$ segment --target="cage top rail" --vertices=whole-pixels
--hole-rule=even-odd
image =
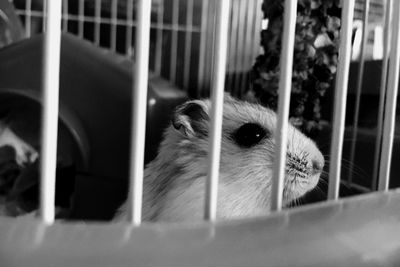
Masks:
[[[85,16],[79,17],[79,15],[69,14],[64,13],[62,16],[63,21],[64,20],[78,21],[82,18],[85,22],[89,22],[99,24],[109,24],[114,23],[119,26],[126,26],[137,27],[138,23],[135,21],[130,22],[124,19],[114,19],[103,17],[89,16]],[[196,33],[200,33],[201,31],[200,27],[193,25],[182,25],[162,24],[154,22],[149,25],[153,29],[167,30],[178,31],[182,31]],[[28,15],[32,17],[39,17],[39,18],[43,17],[44,13],[40,11],[34,11],[36,10],[28,11],[18,10],[15,12],[19,15],[24,15],[24,16]]]

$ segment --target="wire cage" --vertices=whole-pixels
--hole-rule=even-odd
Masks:
[[[0,217],[0,259],[3,266],[217,266],[397,266],[400,261],[399,202],[396,162],[398,138],[395,131],[400,59],[400,1],[342,1],[338,61],[333,95],[329,165],[326,201],[290,208],[282,208],[289,126],[288,122],[298,1],[281,1],[284,12],[279,78],[279,90],[271,198],[271,212],[268,216],[222,221],[216,220],[224,95],[224,88],[239,97],[245,93],[243,88],[251,86],[249,70],[260,51],[260,30],[269,27],[261,12],[262,1],[228,0],[215,1],[203,0],[57,0],[48,1],[30,0],[4,0],[0,6],[0,14],[5,14],[7,40],[0,50],[0,115],[14,105],[29,112],[12,114],[9,120],[30,115],[29,120],[37,131],[27,141],[40,139],[38,154],[29,154],[37,163],[38,216]],[[204,191],[204,222],[167,224],[142,222],[143,182],[143,166],[155,157],[158,146],[147,142],[159,143],[169,112],[189,98],[209,96],[211,100],[209,143],[207,174]],[[116,222],[66,221],[54,219],[59,215],[55,207],[63,202],[56,188],[66,188],[59,163],[61,157],[65,168],[85,178],[75,183],[75,202],[79,202],[79,187],[91,176],[119,179],[129,177],[125,183],[119,182],[119,187],[128,188],[126,220]],[[370,75],[376,68],[368,67],[368,53],[380,59],[381,76],[370,84],[377,85],[372,96],[379,95],[372,145],[375,149],[368,155],[371,172],[369,185],[363,185],[352,175],[358,171],[354,163],[365,136],[371,139],[360,118],[362,112],[361,97]],[[107,182],[98,196],[108,192],[107,197],[84,200],[91,202],[84,211],[88,212],[93,207],[105,208],[109,202],[120,203],[124,196],[113,197],[113,189]],[[345,198],[338,196],[343,185],[367,194]],[[368,35],[371,29],[380,29],[374,38],[381,45],[370,50]],[[354,101],[351,107],[351,124],[345,122],[347,97]],[[350,160],[350,170],[342,170],[342,159],[347,152]],[[7,15],[14,7],[19,17]],[[24,178],[23,186],[32,182],[33,178]],[[99,190],[89,183],[87,192]],[[362,20],[361,28],[354,23],[354,18]],[[380,17],[370,26],[371,16]]]
[[[215,14],[215,2],[194,0],[186,1],[173,0],[161,1],[152,1],[152,8],[150,28],[150,55],[149,64],[152,71],[171,81],[194,97],[206,95],[210,91],[211,75],[211,69],[207,68],[212,59],[212,48],[215,38],[213,31],[213,18]],[[62,31],[74,34],[110,51],[118,53],[127,57],[132,57],[135,32],[136,28],[136,1],[94,0],[87,1],[77,0],[64,0],[62,8]],[[242,87],[248,83],[248,72],[255,58],[259,51],[258,47],[260,36],[257,30],[262,21],[261,0],[253,1],[234,0],[230,9],[230,17],[231,23],[228,60],[227,68],[230,82],[232,86],[232,92],[239,94]],[[46,1],[24,1],[16,0],[15,4],[17,11],[25,25],[25,36],[29,37],[45,30],[44,15]]]

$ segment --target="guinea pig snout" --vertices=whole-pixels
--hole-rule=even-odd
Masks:
[[[310,169],[308,165],[307,155],[303,155],[302,158],[295,154],[288,153],[287,156],[287,162],[286,166],[288,174],[295,174],[300,177],[304,177],[304,178],[310,173]]]
[[[312,162],[312,173],[314,174],[318,174],[322,172],[324,166],[324,162],[320,161],[322,160],[317,159],[313,159]]]
[[[320,174],[323,170],[324,165],[324,161],[323,158],[315,157],[310,157],[310,153],[303,153],[300,155],[289,153],[287,155],[287,163],[286,167],[289,174],[295,174],[300,177],[306,177],[309,175],[313,175]]]

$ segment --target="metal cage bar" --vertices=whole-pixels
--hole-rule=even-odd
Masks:
[[[177,64],[177,60],[178,50],[177,52],[178,46],[178,31],[172,29],[171,34],[171,44],[170,65],[170,71],[169,76],[170,80],[174,83],[176,82]],[[179,0],[173,0],[172,9],[172,25],[176,27],[179,23]]]
[[[110,46],[111,51],[115,52],[116,51],[117,39],[117,18],[118,4],[118,0],[112,0],[111,5],[112,3],[111,10],[111,22],[110,41],[111,45]]]
[[[339,195],[339,190],[341,170],[342,149],[345,124],[345,117],[348,86],[349,66],[351,55],[351,40],[355,1],[353,0],[346,1],[343,1],[342,14],[342,20],[340,34],[340,39],[339,58],[335,84],[334,107],[333,129],[330,154],[331,158],[329,173],[328,200],[337,200]]]
[[[198,84],[197,88],[198,94],[202,91],[203,87],[204,80],[205,74],[206,47],[207,43],[206,35],[208,16],[209,3],[210,4],[209,0],[203,0],[202,3],[201,13],[200,40],[199,56],[198,77]]]
[[[261,11],[261,8],[263,0],[256,0],[255,9],[254,15],[255,13],[254,28],[253,39],[254,41],[252,49],[251,48],[252,54],[252,59],[255,60],[255,58],[259,55],[260,47],[260,38],[261,40],[260,34],[260,30],[258,30],[262,28],[262,21],[263,15]]]
[[[369,18],[370,0],[366,0],[364,3],[363,21],[362,36],[362,41],[360,51],[360,59],[358,67],[357,81],[356,94],[355,107],[353,115],[353,128],[352,132],[350,152],[350,156],[349,160],[353,163],[354,161],[356,145],[358,129],[359,114],[361,98],[361,93],[363,85],[363,81],[364,71],[366,52],[366,48],[368,37],[368,24]],[[352,183],[353,175],[353,166],[351,163],[349,166],[347,180],[350,185]]]
[[[251,52],[251,48],[253,40],[253,35],[254,35],[253,31],[255,27],[255,25],[251,22],[255,21],[255,10],[254,6],[256,5],[256,1],[250,1],[248,2],[247,11],[247,16],[245,36],[245,41],[243,51],[243,58],[244,66],[246,67],[251,65],[253,58]],[[244,92],[247,84],[248,78],[248,73],[244,73],[242,79],[241,83],[239,87],[239,95],[241,96]]]
[[[101,0],[96,0],[95,5],[95,12],[94,25],[95,23],[94,36],[95,44],[98,46],[100,46],[100,34],[101,16]]]
[[[31,20],[32,4],[32,0],[26,0],[25,5],[25,11],[26,9],[25,16],[25,35],[28,39],[31,35]]]
[[[233,12],[235,4],[235,1],[232,0],[229,21],[228,27],[229,25],[228,34],[228,38],[229,42],[227,54],[227,73],[228,75],[226,81],[226,85],[231,91],[231,60],[232,62],[231,58],[232,48],[231,49],[232,44],[231,39],[232,41],[233,21]]]
[[[46,21],[47,11],[46,13],[47,7],[47,0],[43,0],[43,17],[42,24],[43,32],[46,32]]]
[[[280,67],[280,72],[279,89],[277,129],[275,135],[276,148],[273,172],[272,190],[271,199],[271,211],[280,211],[282,207],[282,197],[285,173],[286,158],[288,129],[289,107],[290,102],[292,71],[294,47],[297,4],[297,1],[290,0],[286,0],[284,8],[284,22],[282,35],[282,45]]]
[[[135,38],[135,53],[136,63],[134,66],[133,100],[132,117],[131,157],[130,174],[130,184],[128,200],[129,205],[128,214],[128,220],[134,225],[139,225],[141,221],[142,199],[143,191],[144,146],[145,142],[147,90],[148,86],[149,46],[150,30],[151,1],[145,0],[138,0],[137,5],[137,19],[138,25]]]
[[[400,65],[400,31],[399,33],[400,25],[400,1],[394,1],[393,10],[393,15],[392,36],[390,48],[389,76],[388,77],[388,88],[386,94],[383,130],[383,135],[381,153],[379,176],[379,180],[378,191],[387,191],[389,188],[390,171],[394,132],[396,112],[396,106],[398,91],[399,72],[400,70],[399,63]]]
[[[235,75],[237,75],[235,72],[235,68],[236,64],[234,56],[235,52],[237,49],[237,37],[238,33],[239,17],[239,1],[235,0],[236,1],[232,1],[231,15],[232,17],[231,21],[230,34],[229,60],[228,64],[228,68],[231,73],[229,75],[227,84],[229,84],[230,88],[230,90],[232,90],[234,85]]]
[[[184,73],[183,84],[185,89],[187,90],[189,89],[190,73],[191,68],[190,67],[191,56],[192,46],[192,30],[190,30],[186,32],[185,41],[184,62]],[[186,26],[191,29],[193,25],[193,16],[194,0],[189,0],[187,1],[186,22]]]
[[[42,221],[47,224],[51,224],[54,220],[55,190],[56,161],[57,155],[57,136],[58,114],[59,88],[60,51],[61,41],[61,17],[62,5],[61,0],[53,0],[48,2],[47,9],[47,17],[46,21],[47,27],[47,31],[45,35],[44,52],[43,93],[43,108],[42,121],[43,125],[42,132],[42,142],[40,166],[41,176],[40,189],[40,216]]]
[[[237,39],[232,41],[237,42],[237,51],[239,51],[239,55],[237,54],[233,57],[236,59],[236,63],[234,69],[236,73],[234,83],[234,88],[232,88],[236,95],[240,90],[240,84],[243,77],[242,68],[243,70],[243,61],[241,57],[239,57],[240,53],[244,53],[243,47],[244,47],[245,38],[245,34],[244,33],[247,14],[247,10],[246,6],[248,5],[248,1],[239,1],[240,4],[239,9],[239,24],[237,30],[238,34],[237,35]]]
[[[212,81],[212,96],[211,119],[210,145],[209,148],[209,168],[206,182],[205,199],[205,208],[204,219],[210,221],[215,221],[217,213],[217,199],[219,168],[222,127],[223,104],[224,96],[227,51],[228,39],[230,0],[220,0],[217,5],[216,26],[216,36],[215,57],[213,58],[214,70],[214,75]]]
[[[79,0],[78,13],[78,36],[81,38],[83,38],[84,34],[84,23],[85,19],[84,12],[84,0]]]
[[[218,3],[215,1],[209,1],[208,12],[208,18],[206,28],[205,37],[206,41],[205,46],[206,44],[205,56],[204,60],[205,66],[205,70],[203,73],[202,87],[197,90],[198,97],[208,97],[209,93],[207,89],[212,88],[212,82],[215,65],[213,64],[213,60],[215,56],[216,33],[216,29],[215,24],[216,26],[217,11],[217,7]]]
[[[67,0],[63,0],[62,15],[62,28],[63,32],[68,32],[68,28],[69,14],[69,4],[68,6],[69,1]]]
[[[127,9],[126,14],[127,18],[126,35],[126,55],[129,57],[131,57],[133,53],[132,47],[133,27],[133,0],[128,0],[127,5]]]
[[[254,43],[253,41],[253,46],[251,49],[251,58],[255,61],[260,52],[260,41],[261,37],[260,30],[262,28],[262,24],[263,14],[261,11],[261,7],[263,2],[263,0],[256,0],[256,2],[254,5],[255,10],[254,13],[255,18],[254,23],[254,28],[253,37]],[[250,71],[250,79],[251,81],[251,76],[252,74]],[[251,82],[250,81],[250,86],[252,86]]]
[[[162,55],[163,39],[163,29],[162,29],[164,13],[164,1],[160,1],[160,4],[157,11],[157,24],[156,41],[155,62],[155,73],[160,76],[161,72]]]
[[[382,139],[382,132],[383,128],[385,96],[387,87],[387,83],[388,67],[390,48],[391,32],[391,26],[392,6],[393,0],[387,0],[387,3],[385,13],[384,36],[383,54],[381,79],[380,88],[379,107],[377,121],[378,121],[377,130],[377,134],[375,146],[375,152],[374,161],[373,174],[372,189],[375,190],[378,188],[377,180],[378,182],[379,165],[379,161],[381,149]]]

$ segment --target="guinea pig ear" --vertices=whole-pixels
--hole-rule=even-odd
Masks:
[[[208,132],[208,127],[209,116],[207,112],[207,107],[204,101],[194,100],[185,103],[177,108],[175,112],[172,120],[172,124],[175,129],[179,131],[184,135],[188,137],[201,136],[207,136]]]

